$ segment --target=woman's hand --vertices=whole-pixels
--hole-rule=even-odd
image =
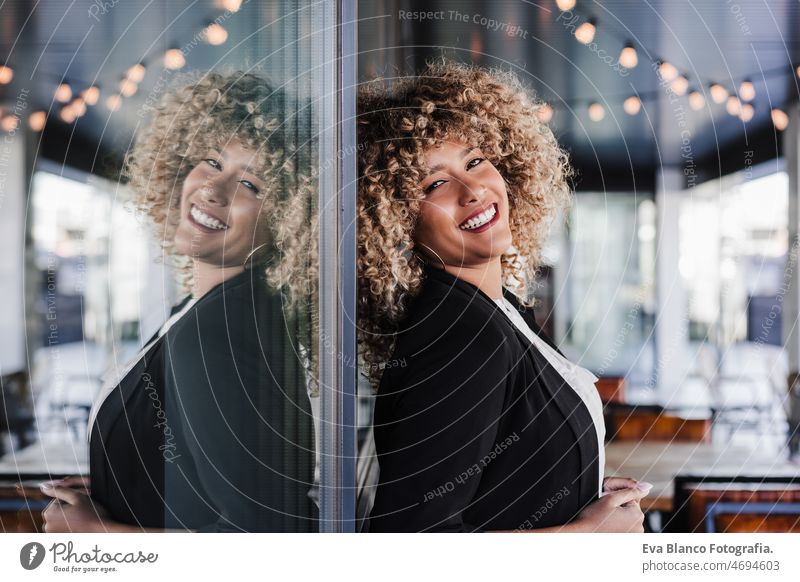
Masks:
[[[83,491],[88,494],[91,494],[90,481],[90,477],[87,475],[79,475],[75,476],[69,476],[51,481],[47,482],[51,485],[65,487]]]
[[[602,496],[612,491],[616,491],[624,489],[633,488],[638,489],[644,493],[643,497],[647,495],[653,486],[652,484],[625,477],[606,477],[603,482],[603,491]],[[632,501],[627,505],[637,504],[639,500]]]
[[[635,487],[611,491],[587,507],[570,526],[567,531],[618,533],[644,533],[643,525],[644,515],[637,502],[647,493]]]
[[[91,500],[87,488],[88,482],[79,481],[80,487],[72,487],[50,482],[42,484],[41,491],[54,499],[43,512],[44,524],[44,532],[49,533],[80,532],[104,532],[109,531],[106,521],[108,514],[104,508]],[[79,478],[67,478],[69,483],[75,484]]]

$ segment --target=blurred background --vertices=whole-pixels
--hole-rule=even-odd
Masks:
[[[529,291],[538,298],[538,320],[568,356],[597,375],[607,414],[609,473],[630,475],[657,484],[647,501],[650,529],[688,531],[798,530],[800,393],[795,380],[800,363],[797,251],[800,142],[800,5],[792,0],[759,1],[505,0],[361,0],[357,4],[357,81],[414,73],[429,59],[441,57],[514,71],[543,103],[532,113],[550,125],[575,166],[573,209],[554,224],[541,277]],[[0,430],[0,469],[9,484],[22,473],[32,476],[70,473],[81,467],[86,413],[108,359],[132,353],[163,320],[177,292],[137,214],[127,205],[119,173],[124,153],[157,100],[177,75],[190,70],[255,68],[314,97],[317,77],[335,73],[334,60],[315,40],[320,31],[343,22],[324,22],[325,1],[242,2],[217,0],[143,2],[22,0],[0,6],[0,267],[0,370],[4,402]],[[375,472],[369,453],[370,393],[361,378],[355,426],[336,425],[341,443],[356,428],[362,448],[357,479],[359,502]],[[323,109],[315,107],[315,134],[330,145]]]

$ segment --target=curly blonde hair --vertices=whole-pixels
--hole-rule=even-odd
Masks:
[[[175,88],[166,92],[154,110],[147,126],[138,133],[135,144],[127,154],[123,173],[132,187],[137,208],[148,217],[166,258],[174,266],[179,282],[187,289],[192,283],[191,259],[176,252],[173,239],[178,222],[183,181],[191,170],[206,156],[209,149],[220,149],[235,139],[256,155],[255,173],[267,184],[260,214],[269,224],[277,258],[265,272],[271,285],[290,289],[288,299],[292,302],[313,292],[311,270],[317,267],[312,246],[314,240],[307,228],[312,199],[313,185],[306,172],[309,163],[308,148],[298,148],[298,106],[293,107],[287,94],[264,78],[250,73],[238,72],[224,74],[212,73],[186,75],[178,79]]]
[[[379,384],[382,366],[394,348],[394,334],[406,312],[408,300],[420,292],[423,281],[423,265],[413,257],[415,228],[424,194],[419,185],[426,175],[425,151],[447,140],[478,146],[506,181],[510,211],[510,225],[514,247],[501,258],[505,284],[527,305],[526,284],[533,279],[541,260],[540,251],[556,212],[567,209],[571,203],[568,160],[548,126],[538,120],[537,109],[544,104],[535,101],[513,73],[444,61],[428,64],[420,75],[396,79],[390,89],[381,79],[367,84],[359,92],[358,140],[360,144],[358,202],[358,333],[362,361],[375,388]]]

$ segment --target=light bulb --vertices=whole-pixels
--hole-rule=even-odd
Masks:
[[[55,100],[63,103],[67,103],[72,97],[72,90],[70,86],[67,82],[62,82],[57,88],[54,94]]]
[[[222,7],[226,10],[232,13],[236,12],[241,8],[242,0],[222,0]]]
[[[67,105],[62,107],[59,113],[60,118],[66,123],[70,124],[74,122],[76,118],[76,115],[71,106]]]
[[[738,116],[741,112],[741,102],[739,98],[734,95],[730,95],[727,100],[726,109],[729,114],[733,116]]]
[[[118,94],[113,94],[107,98],[106,102],[106,106],[109,110],[113,112],[119,110],[121,106],[122,102],[122,97]]]
[[[669,82],[673,80],[678,76],[679,72],[675,66],[668,62],[664,61],[659,66],[659,74],[664,82]]]
[[[740,115],[739,114],[740,119],[746,123],[752,120],[754,116],[755,111],[753,105],[749,103],[742,104]]]
[[[30,115],[28,120],[28,124],[31,130],[35,132],[41,131],[44,127],[46,122],[46,113],[43,111],[36,111]]]
[[[575,37],[581,44],[587,45],[591,43],[594,38],[596,30],[595,22],[594,18],[589,20],[580,25],[574,32]]]
[[[634,115],[638,114],[641,108],[641,99],[637,96],[630,96],[624,101],[623,106],[624,111],[630,115]]]
[[[119,84],[119,88],[120,94],[126,97],[129,97],[135,94],[138,90],[138,86],[134,81],[127,79],[122,79]]]
[[[164,66],[170,70],[177,70],[183,67],[186,63],[185,58],[181,50],[173,47],[166,51],[164,58]]]
[[[748,80],[744,80],[739,89],[739,96],[741,100],[747,102],[751,101],[755,98],[756,94],[754,86],[752,82]]]
[[[774,126],[780,131],[785,130],[788,125],[789,121],[789,117],[785,112],[777,108],[771,109],[771,116]]]
[[[12,132],[17,129],[19,121],[18,117],[15,115],[5,115],[0,122],[0,127],[3,131],[8,132]]]
[[[210,23],[204,30],[206,41],[210,44],[215,46],[223,44],[228,39],[228,32],[223,26],[217,23]]]
[[[597,122],[601,121],[605,116],[605,109],[601,104],[597,103],[592,103],[588,109],[588,113],[589,117],[592,121]]]
[[[14,72],[12,68],[6,65],[0,65],[0,84],[6,84],[10,83],[14,76]]]
[[[141,82],[145,75],[146,71],[144,64],[140,62],[134,65],[127,70],[126,75],[127,79],[137,84]]]
[[[82,98],[78,97],[70,103],[69,107],[71,107],[76,117],[81,117],[85,114],[87,109],[85,103]]]
[[[87,105],[91,106],[95,105],[98,101],[100,96],[100,90],[98,86],[92,85],[80,93],[84,101]]]
[[[690,93],[688,98],[690,107],[696,111],[702,109],[705,105],[705,99],[702,93],[696,90]]]
[[[627,44],[622,50],[619,57],[619,64],[628,69],[635,68],[638,64],[638,55],[634,47],[630,44]]]
[[[729,95],[727,90],[721,85],[717,83],[711,84],[711,86],[709,91],[712,99],[715,103],[720,104],[726,100]]]
[[[671,88],[675,94],[681,96],[685,95],[688,89],[689,83],[687,77],[683,76],[679,76],[675,78],[671,84]]]

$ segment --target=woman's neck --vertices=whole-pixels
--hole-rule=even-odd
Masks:
[[[484,264],[472,266],[457,266],[445,265],[445,271],[456,277],[469,283],[477,287],[492,299],[498,299],[503,297],[502,290],[502,266],[500,257],[495,258],[497,259]]]
[[[200,298],[218,285],[244,271],[244,266],[221,267],[196,260],[193,264],[192,295],[195,298]]]

